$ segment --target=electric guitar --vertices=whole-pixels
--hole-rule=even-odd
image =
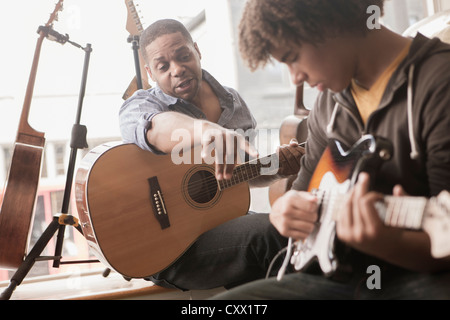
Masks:
[[[202,162],[201,148],[194,148],[188,153],[183,154],[183,162],[168,155],[157,155],[141,149],[134,144],[108,143],[91,150],[82,160],[76,176],[75,189],[77,207],[82,229],[90,247],[99,260],[122,275],[132,278],[145,278],[166,268],[182,255],[201,234],[227,221],[246,214],[250,205],[250,197],[248,181],[265,174],[275,174],[285,163],[278,163],[277,153],[238,165],[234,168],[232,180],[216,181],[214,165]]]
[[[344,194],[355,184],[358,174],[362,171],[367,171],[373,176],[381,163],[389,159],[392,152],[388,141],[378,140],[371,136],[364,136],[348,152],[344,152],[339,142],[333,141],[325,151],[311,179],[309,191],[317,194],[320,202],[319,218],[316,226],[312,233],[303,241],[296,242],[291,262],[296,270],[302,271],[314,261],[318,262],[322,271],[326,275],[332,275],[338,267],[338,258],[335,253],[335,224],[339,207],[345,199]],[[431,252],[434,257],[439,258],[450,255],[450,194],[446,191],[442,191],[437,197],[429,199],[423,197],[401,196],[403,197],[385,196],[382,202],[377,203],[376,208],[382,221],[388,226],[404,228],[414,230],[423,230],[428,233],[431,239]]]
[[[45,35],[41,30],[37,42],[21,115],[12,158],[0,213],[0,268],[15,269],[19,267],[23,260],[26,253],[34,214],[34,208],[40,176],[41,164],[45,142],[45,134],[34,129],[28,124],[28,119],[41,49]],[[63,0],[59,0],[45,27],[52,26],[63,6]]]
[[[127,8],[127,16],[126,29],[130,34],[130,36],[139,36],[144,30],[138,11],[135,4],[133,0],[125,0],[125,4]],[[139,62],[141,78],[142,88],[145,89],[149,89],[151,86],[148,81],[148,77],[147,72],[145,68],[145,63],[140,53],[139,54]],[[124,100],[128,99],[134,92],[140,89],[138,85],[137,76],[135,76],[131,81],[124,94],[122,98]]]

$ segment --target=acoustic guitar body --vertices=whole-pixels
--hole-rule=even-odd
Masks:
[[[133,278],[144,278],[163,270],[181,256],[201,234],[229,220],[247,214],[250,203],[249,183],[242,183],[220,191],[214,176],[214,166],[205,164],[174,164],[170,155],[157,155],[141,149],[133,144],[110,143],[102,145],[91,150],[82,161],[76,175],[75,189],[78,212],[84,234],[92,251],[103,263],[125,276]],[[193,149],[192,157],[199,158],[193,155],[201,149]]]
[[[40,175],[44,141],[41,146],[29,145],[16,143],[13,154],[11,165],[0,212],[0,268],[16,270],[23,261],[27,251],[34,213],[34,208]]]

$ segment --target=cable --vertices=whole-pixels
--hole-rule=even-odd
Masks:
[[[291,255],[292,249],[292,238],[290,237],[288,241],[287,252],[285,258],[281,267],[277,275],[277,280],[280,281],[284,275],[286,271],[287,266],[288,266]]]
[[[266,274],[266,279],[270,277],[270,273],[276,260],[283,254],[287,251],[286,256],[283,262],[283,264],[278,272],[278,274],[277,279],[280,280],[281,279],[280,274],[281,272],[283,273],[281,276],[284,275],[292,250],[292,248],[294,244],[292,244],[292,240],[293,239],[289,238],[288,245],[284,248],[279,251],[272,260],[268,268],[268,270]]]

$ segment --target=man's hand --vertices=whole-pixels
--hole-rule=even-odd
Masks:
[[[241,157],[246,153],[253,157],[258,157],[258,153],[250,143],[241,135],[232,130],[223,128],[218,125],[210,123],[204,123],[201,142],[202,148],[202,156],[205,161],[209,163],[208,159],[213,158],[215,165],[216,180],[231,179],[233,170],[236,165],[241,162]]]
[[[284,144],[277,149],[278,157],[279,155],[279,167],[278,174],[286,176],[291,175],[297,174],[300,169],[300,160],[305,153],[305,148],[300,146],[299,145],[296,139],[292,139],[288,145]]]

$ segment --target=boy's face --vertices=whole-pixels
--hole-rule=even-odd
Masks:
[[[297,45],[276,47],[271,50],[271,55],[278,61],[287,65],[291,75],[292,82],[297,86],[305,82],[321,91],[328,89],[334,92],[339,92],[345,89],[350,83],[352,78],[356,71],[356,61],[354,51],[351,44],[347,39],[329,39],[322,43],[315,45],[304,43],[300,46]]]
[[[184,38],[180,32],[161,36],[156,39],[146,47],[147,55],[148,59],[146,68],[152,78],[166,94],[177,98],[181,98],[188,101],[192,101],[198,93],[202,78],[202,71],[200,61],[201,55],[196,44],[192,44]]]

